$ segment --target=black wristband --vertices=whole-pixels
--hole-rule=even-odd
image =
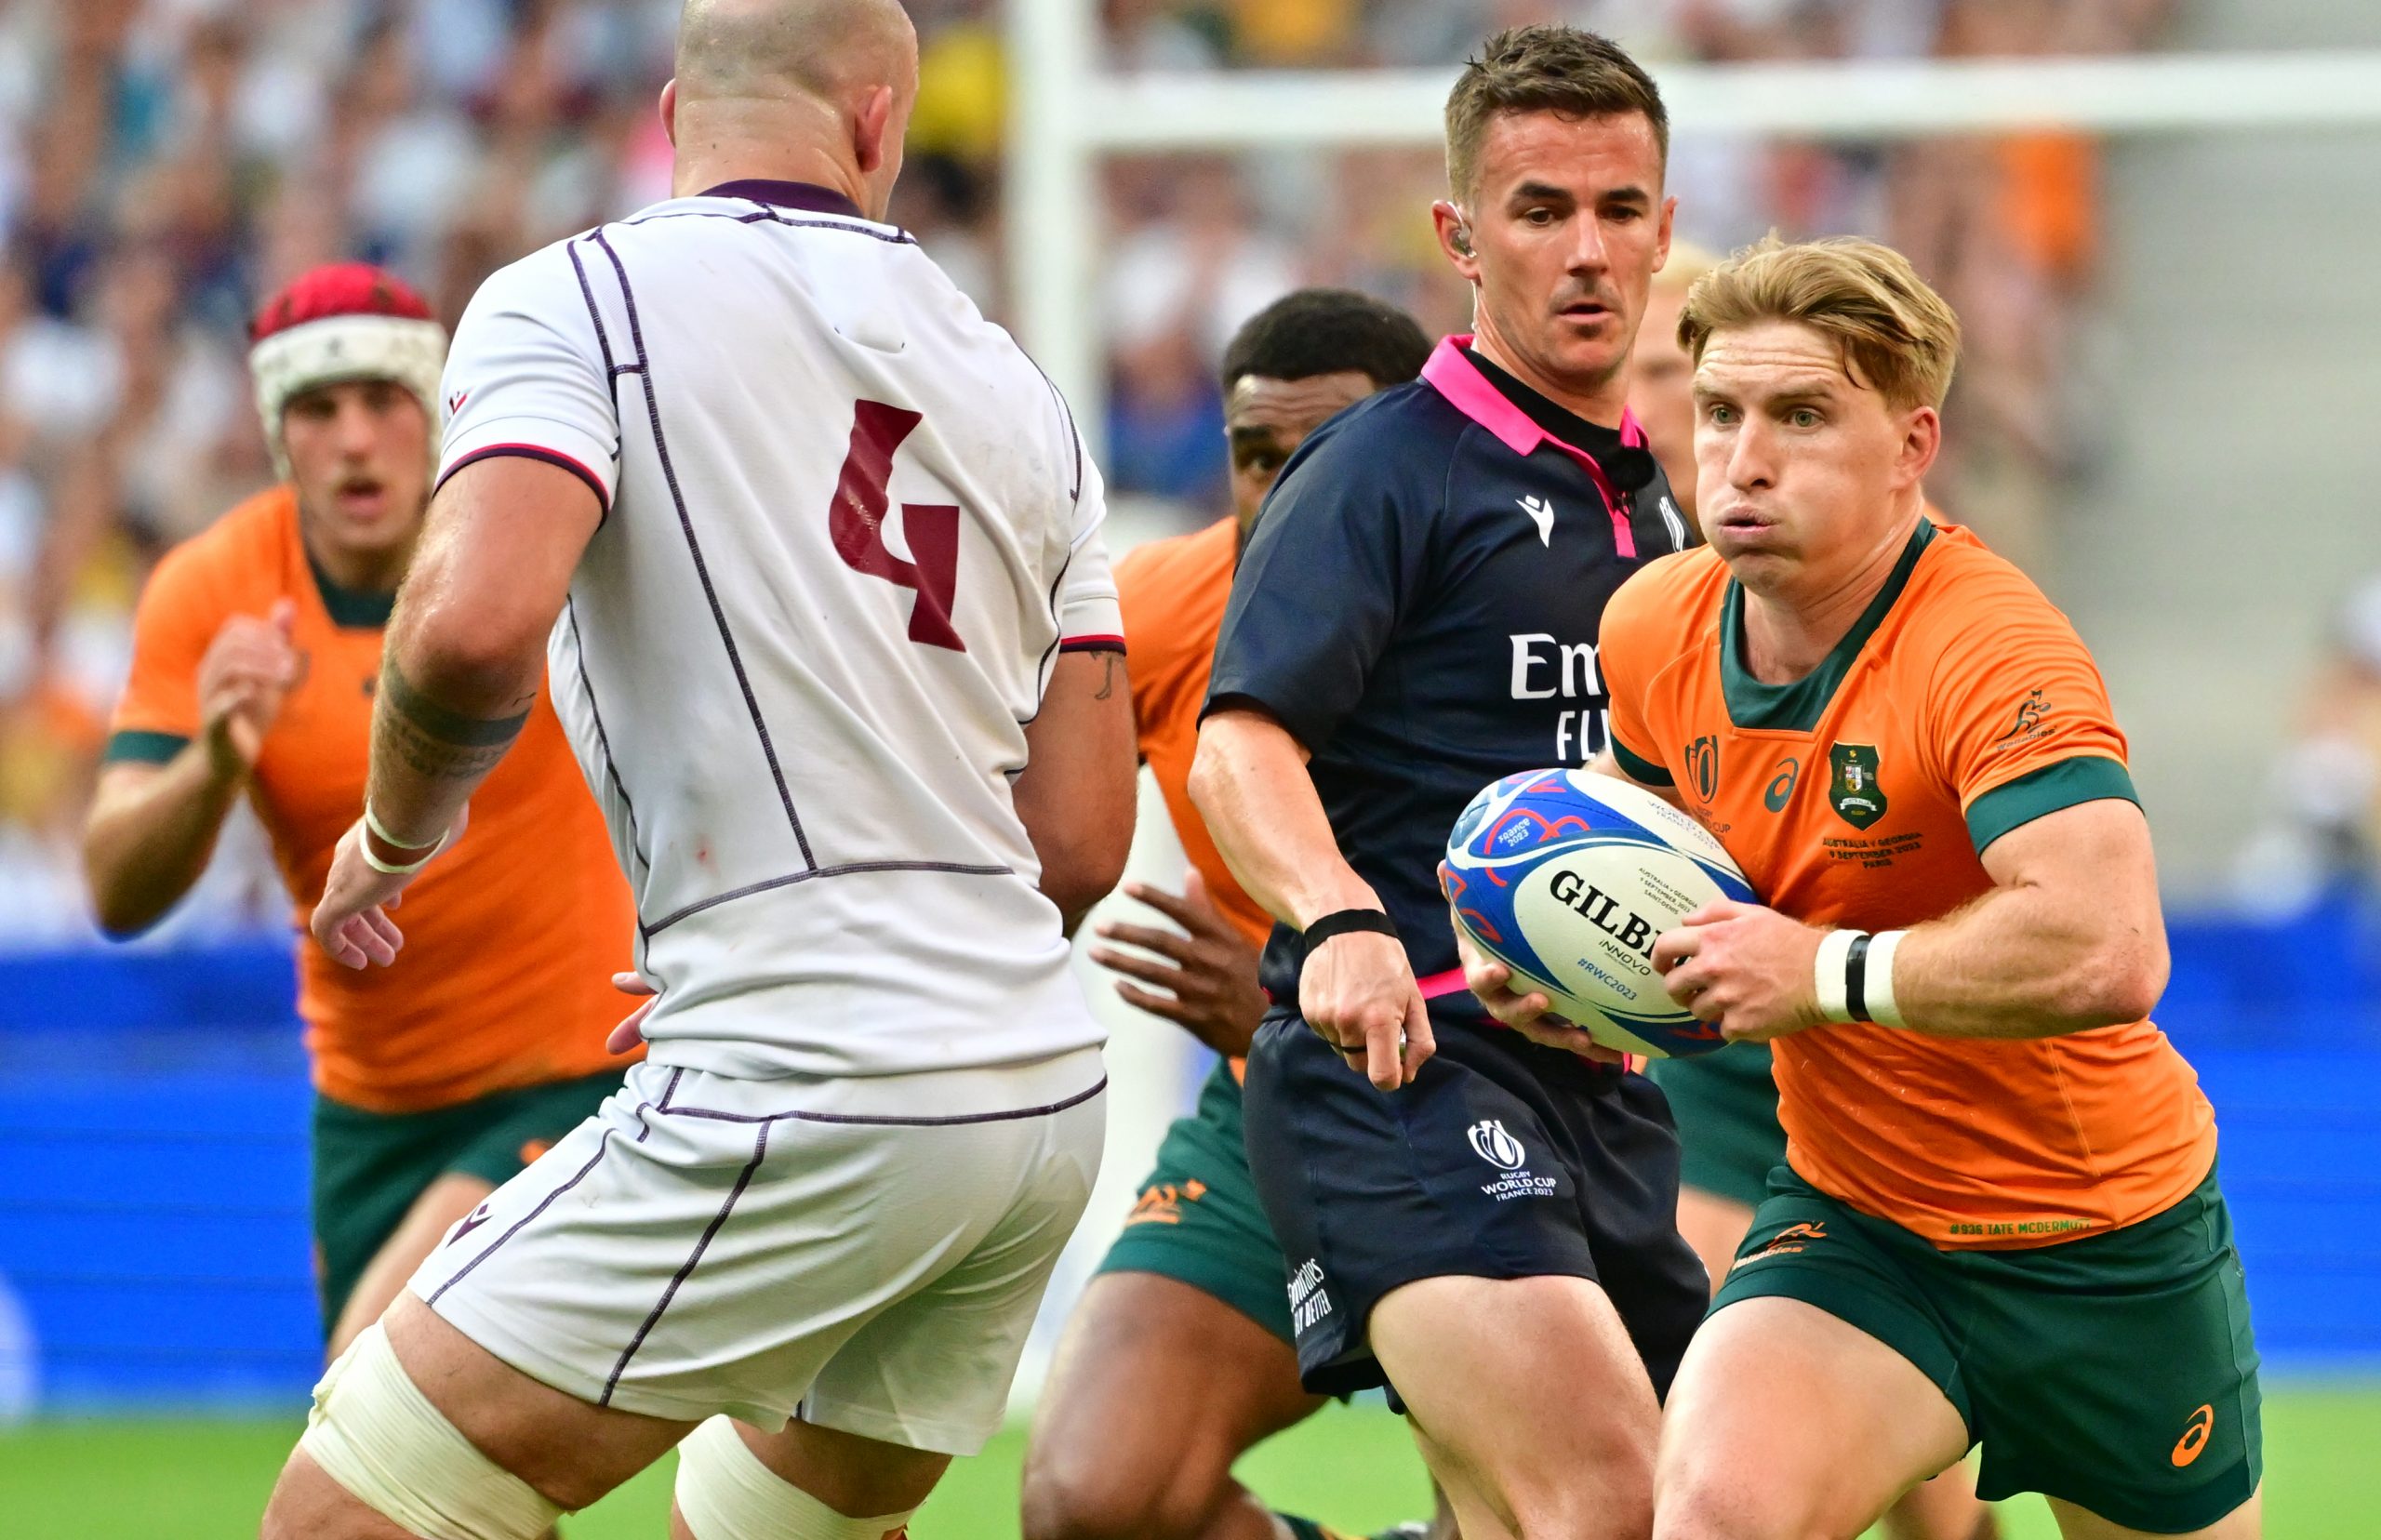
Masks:
[[[1852,1019],[1858,1022],[1872,1022],[1865,999],[1867,961],[1872,938],[1869,933],[1856,935],[1851,943],[1845,956],[1845,1007]]]
[[[1399,939],[1399,932],[1390,915],[1380,909],[1348,909],[1323,915],[1302,930],[1305,951],[1310,955],[1321,945],[1341,935],[1359,932],[1383,935],[1394,939]]]

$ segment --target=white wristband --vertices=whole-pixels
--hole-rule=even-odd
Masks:
[[[1865,979],[1865,997],[1869,1017],[1878,1024],[1905,1029],[1909,1025],[1898,1009],[1895,994],[1893,975],[1895,949],[1907,932],[1895,930],[1873,935],[1866,962]]]
[[[401,865],[385,862],[373,853],[368,840],[359,841],[359,851],[366,864],[373,870],[386,875],[409,875],[422,870],[439,852],[440,846],[434,846],[426,854],[412,863]]]
[[[1855,1019],[1849,1008],[1846,958],[1855,940],[1869,933],[1849,929],[1836,929],[1824,933],[1816,957],[1814,984],[1821,1018],[1831,1023],[1846,1023]]]
[[[382,874],[395,876],[410,875],[420,870],[444,849],[447,842],[447,833],[444,832],[426,845],[411,843],[394,837],[378,818],[367,799],[363,812],[366,833],[358,843],[359,852],[368,867]],[[422,852],[417,860],[403,864],[385,861],[377,856],[371,845],[375,837],[400,850]]]
[[[364,809],[364,821],[369,832],[392,847],[401,850],[423,850],[434,853],[445,841],[445,831],[426,843],[409,842],[394,836],[378,817],[367,798]]]

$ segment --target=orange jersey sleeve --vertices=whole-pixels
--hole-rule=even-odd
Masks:
[[[144,589],[136,612],[130,673],[113,716],[107,757],[111,762],[164,763],[197,736],[203,725],[197,677],[205,655],[223,625],[236,615],[267,616],[274,596],[246,559],[248,529],[229,515],[209,531],[175,548],[159,563]]]
[[[1238,549],[1236,525],[1229,517],[1193,534],[1149,543],[1125,555],[1116,570],[1140,751],[1155,780],[1190,863],[1199,872],[1216,907],[1254,946],[1264,947],[1274,920],[1240,888],[1189,798],[1188,781],[1198,741],[1199,716],[1205,698]]]
[[[1608,689],[1607,738],[1624,773],[1643,785],[1668,788],[1675,785],[1675,774],[1666,763],[1663,746],[1670,734],[1656,724],[1656,681],[1679,661],[1682,647],[1681,618],[1696,614],[1695,597],[1725,573],[1707,546],[1658,558],[1628,579],[1606,604],[1599,631],[1598,661]]]
[[[2063,807],[2110,797],[2137,802],[2127,769],[2125,738],[2116,725],[2104,683],[2087,649],[2064,615],[2011,567],[1976,564],[1958,594],[1958,613],[1948,624],[1956,632],[1989,628],[1990,647],[1946,646],[1935,666],[1925,710],[1928,731],[1922,747],[1929,770],[1955,790],[1976,853],[2013,829]]]

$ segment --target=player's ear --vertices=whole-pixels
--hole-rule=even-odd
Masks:
[[[658,100],[658,113],[668,139],[674,148],[676,144],[675,117],[677,103],[677,91],[676,83],[674,77],[662,87]]]
[[[1896,458],[1896,480],[1914,486],[1922,482],[1939,456],[1942,431],[1939,414],[1934,407],[1921,406],[1905,415],[1902,443]]]
[[[1673,195],[1663,199],[1659,206],[1657,223],[1657,258],[1653,270],[1657,272],[1666,267],[1672,242],[1675,212],[1677,201]]]
[[[1443,253],[1460,276],[1468,282],[1477,282],[1479,270],[1470,221],[1461,208],[1450,200],[1434,201],[1431,207],[1435,233]]]
[[[858,168],[864,177],[873,175],[898,147],[894,140],[896,95],[890,85],[879,85],[868,88],[859,99],[854,119],[854,148]]]

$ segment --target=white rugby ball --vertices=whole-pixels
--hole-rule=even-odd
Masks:
[[[1723,897],[1757,902],[1742,872],[1715,838],[1660,798],[1630,783],[1582,770],[1551,769],[1506,777],[1483,790],[1456,823],[1441,871],[1442,884],[1459,923],[1476,945],[1514,971],[1514,989],[1546,994],[1555,1011],[1609,1047],[1654,1057],[1693,1055],[1723,1045],[1719,1032],[1671,1000],[1651,962],[1655,939],[1694,910]]]

